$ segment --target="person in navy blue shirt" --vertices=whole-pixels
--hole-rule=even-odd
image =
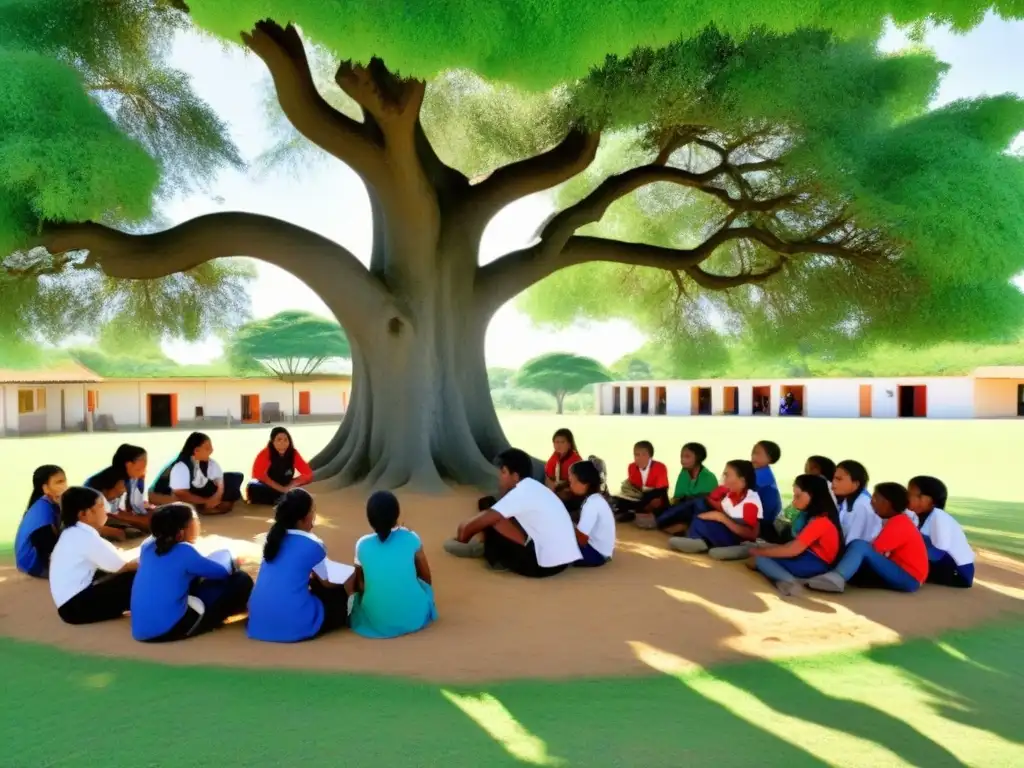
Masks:
[[[133,638],[145,642],[162,642],[186,639],[221,626],[228,617],[244,612],[254,583],[250,577],[230,563],[230,568],[202,554],[193,546],[200,533],[198,514],[189,504],[175,503],[158,508],[152,515],[151,524],[153,536],[142,544],[138,570],[131,592],[131,624]]]
[[[56,465],[42,465],[34,471],[32,479],[33,489],[25,512],[18,526],[15,541],[16,565],[19,571],[34,577],[46,578],[51,555],[59,536],[60,499],[67,487],[67,480],[64,471]]]
[[[763,507],[764,523],[761,528],[761,535],[767,539],[774,540],[775,534],[774,520],[782,510],[782,501],[780,492],[771,466],[778,462],[781,457],[781,448],[773,441],[761,440],[752,448],[751,461],[755,468],[756,485],[755,489],[759,496]]]
[[[248,637],[269,642],[299,642],[348,625],[348,597],[355,592],[355,576],[351,576],[343,585],[329,583],[314,572],[314,568],[326,560],[327,553],[323,542],[311,532],[315,524],[316,515],[313,497],[305,489],[295,488],[283,494],[275,509],[275,520],[267,535],[262,562],[249,603]]]

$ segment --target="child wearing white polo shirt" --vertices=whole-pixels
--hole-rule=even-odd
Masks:
[[[531,477],[532,461],[526,453],[518,449],[509,449],[498,456],[500,499],[474,517],[458,526],[456,537],[445,542],[446,552],[461,557],[483,557],[494,570],[509,570],[520,575],[535,578],[549,577],[563,571],[582,557],[572,521],[562,502],[553,491]],[[483,541],[473,541],[478,534]]]
[[[968,588],[973,586],[975,555],[960,524],[944,509],[948,499],[948,490],[941,480],[928,476],[918,476],[911,479],[908,485],[909,509],[916,516],[918,527],[924,539],[929,559],[928,582],[951,587]]]
[[[61,619],[70,624],[87,624],[119,618],[129,609],[131,592],[138,564],[101,537],[100,532],[107,520],[107,503],[102,494],[90,488],[70,487],[61,496],[61,532],[50,559],[49,578],[51,593]]]
[[[569,471],[569,486],[573,494],[583,500],[579,520],[576,526],[576,538],[583,557],[573,565],[580,567],[600,567],[611,560],[616,542],[616,521],[610,505],[603,495],[601,473],[592,461],[581,461],[573,464]]]

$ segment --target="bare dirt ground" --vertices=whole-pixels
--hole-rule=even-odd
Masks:
[[[459,492],[443,498],[402,496],[403,524],[421,534],[434,576],[440,620],[422,633],[392,640],[368,640],[344,631],[293,647],[248,641],[241,621],[194,640],[157,646],[132,641],[127,619],[89,627],[65,626],[58,618],[45,582],[26,578],[7,565],[0,572],[0,635],[55,645],[79,652],[176,664],[242,666],[387,674],[443,682],[471,682],[516,678],[556,678],[646,674],[652,671],[639,657],[655,648],[698,666],[759,657],[781,657],[860,648],[967,627],[1024,611],[1024,564],[993,553],[981,553],[975,588],[967,591],[928,586],[915,595],[855,589],[839,596],[810,593],[802,599],[781,599],[764,579],[738,563],[716,563],[703,556],[685,556],[667,550],[664,535],[621,526],[619,547],[612,563],[598,570],[573,570],[540,582],[489,571],[481,561],[462,560],[446,555],[440,547],[461,519],[476,509],[472,494]],[[361,497],[347,491],[318,495],[319,526],[315,532],[323,538],[333,559],[351,563],[355,540],[368,531]],[[240,506],[229,516],[204,520],[204,533],[233,539],[235,552],[259,555],[251,539],[267,530],[268,508]],[[258,561],[246,569],[255,575]]]

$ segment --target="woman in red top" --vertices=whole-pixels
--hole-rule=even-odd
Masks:
[[[313,479],[313,471],[295,448],[289,433],[284,427],[274,427],[271,432],[270,439],[267,445],[256,457],[247,491],[248,502],[252,504],[274,505],[282,495],[290,489],[310,483]]]
[[[668,505],[669,474],[666,465],[653,459],[654,447],[649,441],[643,440],[634,445],[634,462],[628,466],[628,479],[626,485],[629,489],[631,498],[617,496],[611,499],[617,522],[633,522],[637,513],[652,514]]]
[[[806,579],[826,574],[841,555],[844,539],[837,509],[826,478],[815,475],[801,475],[794,481],[793,506],[809,520],[794,540],[782,545],[758,547],[750,550],[750,567],[760,572],[775,584],[780,593],[787,596],[795,594],[801,589],[797,579]]]
[[[859,573],[890,589],[906,592],[915,592],[927,578],[929,566],[927,552],[923,538],[913,521],[905,513],[909,501],[907,489],[896,483],[880,483],[875,487],[871,501],[874,512],[885,521],[881,531],[872,543],[861,538],[850,542],[844,555],[833,570],[808,582],[809,588],[829,592],[843,592],[847,582]]]

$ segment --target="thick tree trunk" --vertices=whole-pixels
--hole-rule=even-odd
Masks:
[[[490,488],[495,481],[494,457],[508,445],[490,398],[484,355],[484,337],[491,314],[473,298],[473,271],[458,268],[475,260],[475,253],[454,249],[416,258],[418,262],[435,263],[436,269],[395,276],[388,282],[399,306],[406,308],[406,317],[388,316],[384,311],[370,322],[369,332],[350,334],[353,345],[353,391],[349,409],[337,434],[313,462],[319,481],[332,488],[362,483],[379,488],[407,487],[416,491],[435,492],[445,490],[448,483]],[[393,254],[381,261],[393,268],[405,260]]]

